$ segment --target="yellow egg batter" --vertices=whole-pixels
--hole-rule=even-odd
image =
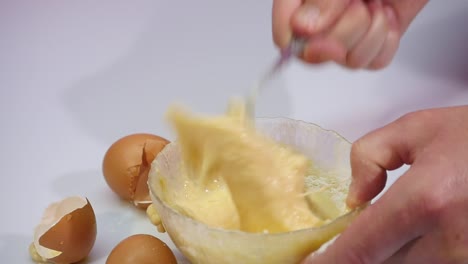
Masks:
[[[245,113],[245,105],[241,102],[231,103],[226,115],[212,117],[198,116],[178,107],[171,108],[168,113],[168,118],[176,132],[178,143],[181,149],[183,164],[181,173],[185,176],[184,194],[177,195],[170,202],[172,207],[193,218],[214,227],[242,230],[248,232],[260,232],[277,233],[317,226],[323,223],[323,218],[334,214],[334,212],[328,213],[326,208],[321,207],[313,211],[312,204],[328,199],[315,194],[304,195],[305,177],[311,165],[306,157],[285,146],[279,144],[259,133]],[[313,214],[320,211],[321,215]]]

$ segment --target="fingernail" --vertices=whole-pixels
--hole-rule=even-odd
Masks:
[[[302,26],[308,30],[313,30],[317,23],[318,18],[320,13],[319,9],[314,6],[305,4],[301,9],[298,14],[298,18],[299,22]]]
[[[318,255],[322,254],[320,253],[316,251],[317,252],[314,252],[307,256],[301,263],[302,264],[315,264],[317,260],[318,256]]]
[[[357,186],[355,182],[356,181],[352,181],[349,188],[348,196],[346,202],[349,207],[353,208],[357,206],[358,206],[358,199],[356,198]]]
[[[351,209],[353,209],[357,207],[359,203],[357,201],[354,197],[348,196],[347,200],[346,201],[347,206]]]
[[[322,245],[319,249],[313,252],[305,258],[301,264],[315,264],[322,263],[325,261],[320,261],[322,256],[334,242],[338,237],[340,235],[337,235],[331,239],[323,244]]]

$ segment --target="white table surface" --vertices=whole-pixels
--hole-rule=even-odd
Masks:
[[[27,251],[33,231],[47,205],[70,195],[82,195],[89,198],[97,214],[98,238],[87,263],[104,263],[108,253],[120,240],[134,233],[148,233],[158,236],[175,248],[166,235],[158,234],[141,212],[119,201],[106,185],[101,172],[101,162],[106,149],[118,138],[133,132],[150,132],[174,139],[164,120],[164,113],[169,104],[176,101],[185,103],[197,111],[214,113],[222,111],[228,98],[233,95],[240,95],[277,55],[270,36],[270,1],[109,1],[50,1],[0,1],[0,164],[2,180],[0,230],[0,253],[3,263],[31,263]],[[259,112],[261,116],[285,116],[317,123],[326,128],[334,129],[352,141],[408,112],[420,109],[464,104],[468,103],[467,0],[452,0],[449,5],[446,1],[432,1],[412,26],[402,42],[400,51],[392,66],[380,72],[348,71],[333,65],[311,67],[295,62],[289,67],[276,87],[266,92],[260,103]],[[392,180],[400,174],[400,170],[392,173]]]

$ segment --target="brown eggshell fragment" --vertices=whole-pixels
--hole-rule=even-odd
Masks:
[[[88,256],[94,245],[96,238],[97,230],[95,214],[91,205],[87,199],[82,197],[75,196],[69,197],[57,203],[51,204],[45,211],[41,222],[35,229],[33,246],[34,245],[36,253],[44,259],[51,263],[64,264],[79,262]]]
[[[107,259],[106,264],[178,264],[175,256],[169,247],[164,242],[153,236],[145,234],[136,234],[138,235],[133,235],[123,240],[112,250]]]
[[[103,165],[103,174],[108,185],[113,191],[123,199],[133,201],[136,206],[145,209],[151,202],[149,195],[149,191],[147,183],[149,169],[153,160],[159,153],[169,142],[168,140],[159,136],[151,134],[140,133],[126,136],[113,143],[104,156]]]
[[[144,170],[140,175],[135,191],[133,199],[134,205],[142,209],[146,209],[152,202],[149,192],[148,183],[147,185],[148,180],[148,176],[150,168],[150,166],[144,166]]]

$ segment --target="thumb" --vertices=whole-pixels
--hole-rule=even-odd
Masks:
[[[427,228],[427,224],[421,222],[426,216],[422,203],[418,200],[413,198],[415,194],[409,190],[410,183],[414,176],[421,172],[418,170],[410,169],[404,177],[393,186],[389,190],[382,198],[362,211],[339,237],[328,247],[323,252],[312,254],[303,261],[302,264],[355,263],[363,264],[378,263],[382,263],[396,253],[406,244],[421,236]]]
[[[353,179],[351,184],[347,202],[350,207],[355,207],[372,199],[382,191],[385,186],[387,178],[386,172],[400,167],[405,164],[412,165],[418,157],[418,155],[437,133],[438,129],[430,120],[434,118],[430,112],[426,111],[418,111],[406,115],[383,127],[371,132],[358,140],[353,145],[351,151],[351,161],[352,175]]]
[[[334,24],[347,8],[351,0],[305,0],[303,4],[295,11],[291,19],[291,25],[294,32],[298,35],[310,35],[319,33],[325,30]]]

